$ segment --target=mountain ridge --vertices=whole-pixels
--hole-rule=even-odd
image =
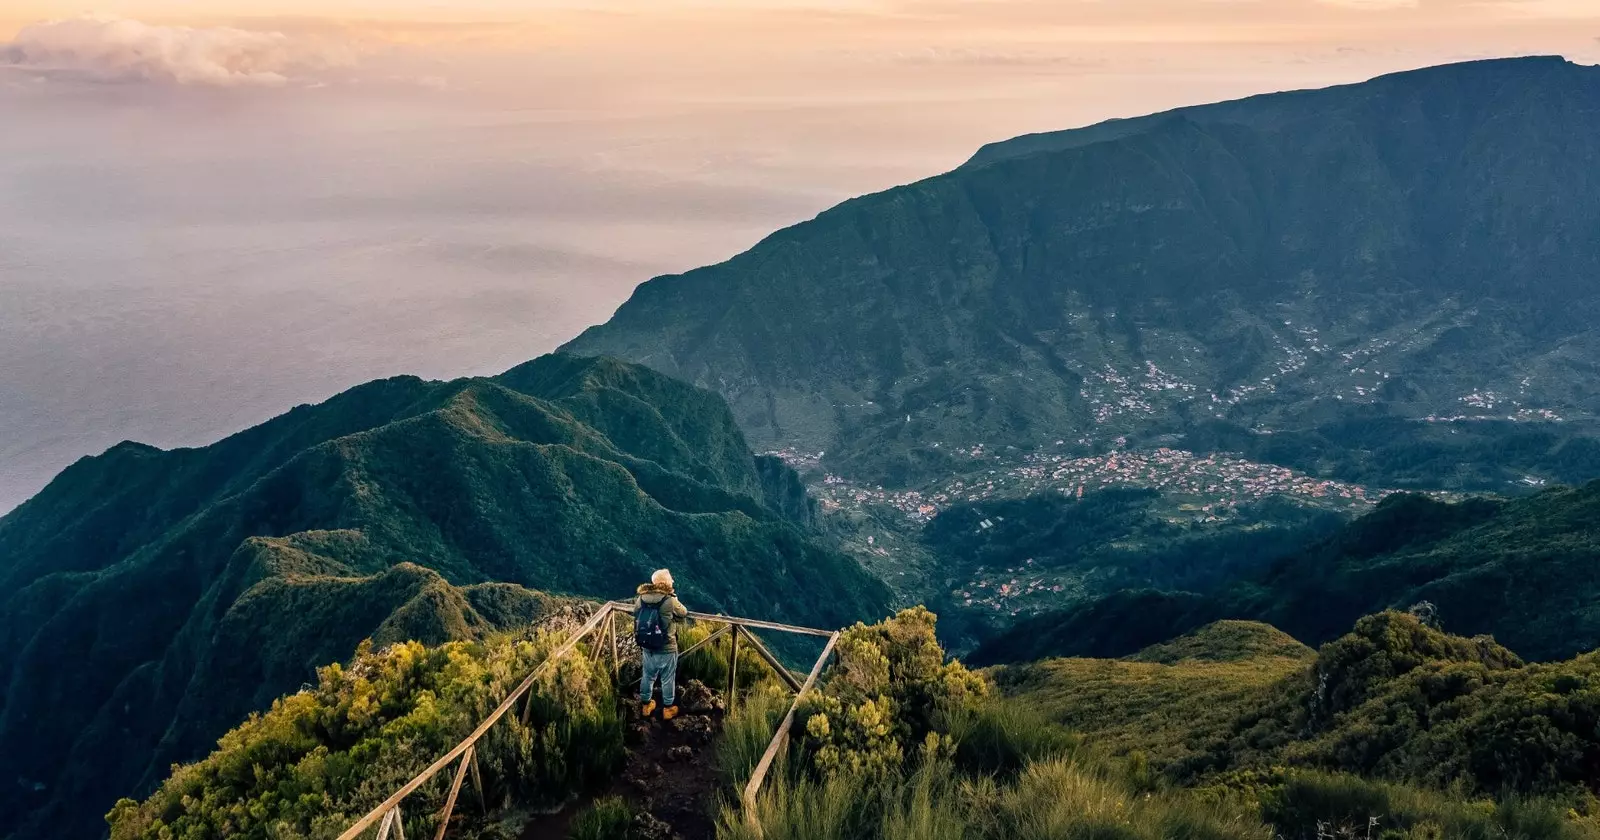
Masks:
[[[430,382],[408,377],[370,383],[203,448],[170,451],[125,444],[74,465],[36,498],[0,520],[0,639],[9,643],[0,653],[0,776],[25,782],[0,787],[0,836],[33,836],[45,826],[64,837],[93,835],[100,819],[72,802],[104,804],[162,778],[170,762],[194,757],[238,719],[309,677],[318,665],[347,658],[361,639],[439,643],[525,626],[561,602],[553,593],[605,598],[627,593],[655,567],[673,567],[685,600],[697,608],[839,627],[887,608],[888,591],[849,560],[814,539],[783,475],[750,453],[720,398],[620,361],[554,355],[520,366],[500,378]],[[121,745],[111,765],[94,757],[113,741]]]
[[[1461,489],[1499,489],[1529,473],[1572,482],[1551,452],[1573,436],[1592,437],[1600,404],[1582,383],[1600,340],[1588,326],[1600,306],[1591,278],[1600,272],[1593,236],[1600,217],[1587,169],[1600,155],[1600,70],[1546,58],[1442,66],[1324,91],[1282,94],[1140,118],[1132,130],[1086,144],[1006,156],[840,204],[720,264],[646,281],[607,323],[587,330],[564,348],[631,359],[723,393],[756,445],[825,450],[830,470],[900,486],[951,469],[941,448],[982,444],[1037,450],[1064,441],[1104,452],[1118,440],[1193,435],[1218,422],[1244,432],[1335,435],[1377,419],[1399,424],[1393,440],[1431,447],[1438,432],[1474,439],[1473,462],[1484,463],[1494,437],[1473,424],[1495,421],[1554,431],[1551,444],[1461,479]],[[1277,462],[1339,476],[1359,468],[1299,450]],[[1348,434],[1334,443],[1371,450]]]

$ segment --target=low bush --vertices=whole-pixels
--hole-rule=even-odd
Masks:
[[[947,710],[943,715],[946,729],[955,746],[955,761],[960,770],[976,775],[1015,775],[1032,761],[1077,755],[1083,750],[1083,739],[1050,719],[1039,710],[1025,704],[996,697]]]
[[[634,809],[618,795],[600,798],[574,819],[569,832],[569,840],[632,840],[634,833],[633,827]]]
[[[792,701],[792,696],[775,684],[767,683],[758,686],[742,696],[724,722],[724,727],[717,745],[717,766],[722,777],[730,786],[741,787],[748,780],[771,741],[778,725]]]
[[[113,840],[216,840],[239,836],[297,840],[333,837],[460,741],[561,641],[542,634],[532,641],[454,642],[431,648],[412,641],[377,650],[364,643],[348,667],[336,664],[318,670],[318,686],[277,700],[267,713],[255,715],[219,740],[217,750],[199,762],[179,767],[146,801],[120,800],[107,817]],[[486,801],[548,806],[610,778],[623,757],[622,729],[610,680],[588,657],[566,657],[535,686],[532,714],[526,726],[513,711],[480,742],[477,757]],[[444,771],[405,802],[407,837],[432,834],[451,776]],[[480,833],[469,824],[464,837]]]
[[[797,735],[807,759],[823,774],[842,772],[882,775],[903,769],[907,759],[926,749],[949,751],[954,743],[939,729],[948,710],[965,706],[988,694],[988,684],[956,661],[947,661],[935,635],[935,615],[921,606],[905,610],[881,623],[869,626],[859,623],[843,632],[837,645],[838,660],[821,687],[804,697],[797,718]]]
[[[1600,823],[1555,800],[1511,798],[1500,802],[1469,797],[1464,790],[1440,791],[1363,779],[1349,774],[1284,771],[1260,792],[1261,814],[1285,840],[1316,840],[1320,838],[1380,838],[1384,840],[1491,840],[1600,840]]]

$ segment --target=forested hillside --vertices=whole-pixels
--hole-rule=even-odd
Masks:
[[[1466,634],[1488,634],[1533,660],[1562,659],[1600,646],[1600,483],[1573,488],[1557,488],[1512,501],[1472,499],[1451,503],[1413,495],[1389,496],[1370,513],[1327,536],[1285,554],[1257,573],[1205,592],[1128,590],[1077,606],[1033,616],[987,642],[972,658],[979,662],[1023,661],[1060,655],[1121,656],[1159,640],[1224,617],[1264,620],[1309,643],[1323,643],[1341,634],[1358,616],[1430,601],[1449,628]]]
[[[1459,796],[1552,795],[1592,804],[1600,783],[1600,660],[1594,650],[1563,661],[1529,664],[1491,638],[1454,636],[1408,613],[1390,612],[1365,617],[1315,655],[1271,638],[1272,628],[1256,624],[1252,644],[1239,644],[1242,624],[1211,625],[1184,639],[1124,660],[1056,659],[1002,668],[995,676],[1011,699],[1033,706],[1120,754],[1138,752],[1173,781],[1187,785],[1269,784],[1292,768],[1334,771],[1454,792]]]
[[[804,527],[811,510],[785,467],[752,455],[720,397],[614,360],[546,356],[496,378],[435,382],[401,378],[370,383],[201,449],[166,451],[129,443],[73,465],[37,497],[0,521],[0,779],[0,837],[93,837],[110,802],[158,780],[174,760],[192,758],[248,712],[313,678],[316,667],[348,657],[359,641],[440,643],[524,624],[548,611],[553,593],[624,597],[656,567],[672,567],[685,602],[698,608],[833,627],[876,615],[887,607],[887,590],[848,558],[816,543]]]

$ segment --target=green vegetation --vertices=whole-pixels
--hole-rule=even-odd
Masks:
[[[1275,768],[1264,772],[1238,772],[1196,791],[1197,798],[1210,801],[1251,803],[1264,820],[1272,825],[1275,835],[1291,840],[1316,840],[1320,838],[1377,838],[1381,840],[1481,840],[1515,838],[1555,840],[1592,840],[1600,835],[1600,823],[1554,801],[1507,798],[1499,801],[1468,796],[1457,790],[1441,790],[1367,780],[1353,775]]]
[[[1009,699],[1040,710],[1084,735],[1094,745],[1118,755],[1142,754],[1172,782],[1191,784],[1222,774],[1257,773],[1280,767],[1330,770],[1438,789],[1454,786],[1458,794],[1544,796],[1592,804],[1600,755],[1600,651],[1553,663],[1527,664],[1491,639],[1453,637],[1406,613],[1389,612],[1361,619],[1352,632],[1329,644],[1311,660],[1263,629],[1254,631],[1259,655],[1236,644],[1241,625],[1214,627],[1126,660],[1061,659],[999,669],[994,675]],[[1207,638],[1218,642],[1217,652],[1201,653]]]
[[[1249,612],[1301,639],[1321,642],[1340,634],[1361,615],[1427,601],[1436,605],[1444,626],[1464,635],[1489,634],[1530,660],[1560,659],[1600,647],[1600,612],[1591,607],[1600,593],[1600,577],[1594,573],[1595,546],[1600,545],[1600,481],[1581,486],[1556,488],[1504,504],[1469,500],[1453,506],[1407,495],[1386,500],[1372,514],[1310,549],[1281,559],[1254,597],[1245,592],[1239,601]]]
[[[1226,620],[1217,622],[1167,642],[1154,645],[1128,658],[1137,662],[1153,662],[1171,665],[1187,661],[1214,662],[1237,662],[1245,660],[1288,660],[1306,662],[1315,657],[1315,651],[1274,627],[1256,622]]]
[[[1158,769],[1209,755],[1213,743],[1230,735],[1244,710],[1263,707],[1276,697],[1284,680],[1307,669],[1313,653],[1267,626],[1224,621],[1172,642],[1153,647],[1129,659],[1054,659],[997,669],[992,676],[1007,696],[1081,734],[1101,749],[1120,756],[1141,753]]]
[[[1440,786],[1454,784],[1482,794],[1513,793],[1584,797],[1600,791],[1594,768],[1600,767],[1600,651],[1564,661],[1529,665],[1486,637],[1467,639],[1448,635],[1400,612],[1362,618],[1352,633],[1324,647],[1311,670],[1285,681],[1274,703],[1242,714],[1232,734],[1190,771],[1273,762],[1338,769],[1383,778]]]
[[[377,650],[366,644],[348,666],[333,664],[319,670],[317,687],[284,697],[224,736],[208,758],[179,768],[145,801],[120,800],[108,816],[113,840],[218,840],[229,837],[332,838],[468,734],[562,639],[542,635],[530,641],[454,642],[430,648],[412,641]],[[476,755],[484,784],[483,801],[535,807],[559,804],[570,794],[607,783],[622,759],[622,728],[608,675],[587,657],[565,657],[536,687],[532,715],[525,727],[514,713],[489,733]],[[447,771],[405,803],[406,835],[430,836],[451,776]],[[499,837],[496,825],[471,824],[465,836]],[[457,810],[470,823],[479,812],[475,806]],[[598,827],[609,813],[588,821]],[[480,791],[464,791],[462,796],[476,799]]]
[[[801,748],[822,775],[837,772],[883,772],[897,769],[920,751],[936,755],[947,753],[951,747],[942,715],[988,693],[987,685],[958,662],[947,662],[935,634],[935,615],[917,606],[876,625],[857,624],[843,632],[836,647],[838,661],[819,691],[809,694],[798,711],[795,727],[804,734]]]
[[[753,457],[721,398],[631,364],[558,355],[536,360],[493,379],[428,382],[408,377],[370,383],[203,448],[167,452],[129,444],[77,463],[0,526],[0,779],[0,836],[87,838],[99,832],[96,816],[120,796],[153,790],[173,762],[193,760],[249,712],[315,678],[316,667],[345,658],[368,636],[380,647],[411,640],[433,645],[521,628],[560,605],[551,592],[599,598],[625,597],[657,567],[671,567],[690,608],[836,627],[885,612],[888,590],[805,528],[807,509],[785,467]]]
[[[933,615],[919,606],[872,626],[857,624],[840,636],[837,663],[801,702],[794,735],[748,815],[732,805],[790,699],[766,673],[755,673],[715,749],[727,798],[715,830],[722,839],[766,838],[866,840],[1111,838],[1242,840],[1348,838],[1391,840],[1600,840],[1600,806],[1593,772],[1600,756],[1600,651],[1567,662],[1529,665],[1489,639],[1453,637],[1404,612],[1373,615],[1315,654],[1269,626],[1223,621],[1120,660],[1053,660],[979,674],[944,656]],[[328,838],[445,750],[553,647],[554,638],[530,640],[363,648],[350,666],[326,666],[316,688],[285,697],[223,738],[210,758],[180,768],[146,801],[122,800],[109,814],[113,840],[235,837]],[[453,837],[515,837],[517,809],[558,803],[574,793],[604,789],[621,763],[623,731],[608,673],[588,657],[575,656],[538,685],[532,723],[495,729],[479,755],[492,814],[464,807]],[[633,805],[615,796],[599,798],[575,817],[571,837],[625,840],[638,834]],[[443,776],[408,807],[407,832],[426,836],[444,792]],[[724,649],[711,645],[695,668],[727,667]]]
[[[1096,837],[1165,838],[1173,836],[1264,837],[1264,828],[1244,811],[1207,804],[1183,794],[1155,790],[1147,773],[1100,760],[1083,749],[1079,739],[1021,706],[996,700],[985,682],[956,662],[947,662],[935,638],[934,616],[918,607],[872,627],[857,625],[841,639],[839,663],[822,687],[802,703],[804,735],[793,748],[800,757],[764,786],[753,815],[768,838],[893,838],[1008,838]],[[756,836],[744,816],[728,810],[720,823],[719,838],[735,840]]]
[[[1299,639],[1318,644],[1336,638],[1361,616],[1426,601],[1433,604],[1445,626],[1464,634],[1487,634],[1534,660],[1559,659],[1600,647],[1600,612],[1592,608],[1600,593],[1600,577],[1594,574],[1595,546],[1600,545],[1600,483],[1557,488],[1512,501],[1469,499],[1454,504],[1406,493],[1388,497],[1369,514],[1264,566],[1264,570],[1208,593],[1131,590],[1118,592],[1076,608],[1036,615],[987,640],[970,658],[975,663],[1021,662],[1062,655],[1118,657],[1224,617],[1265,621]]]
[[[717,747],[717,762],[720,773],[730,786],[740,787],[749,779],[769,744],[782,718],[792,702],[792,696],[773,681],[757,685],[741,698],[726,720]]]
[[[1267,573],[1274,559],[1298,551],[1334,533],[1347,521],[1339,515],[1275,498],[1237,507],[1224,522],[1200,522],[1198,517],[1155,490],[1111,488],[1077,497],[1048,493],[954,505],[938,514],[913,537],[930,558],[923,576],[950,582],[927,598],[942,611],[942,636],[953,643],[990,636],[1015,624],[1017,610],[1028,614],[1042,608],[1057,612],[1123,591],[1149,589],[1210,594]],[[1132,650],[1172,635],[1165,626],[1147,625],[1152,634],[1139,637]],[[1101,655],[1105,651],[1080,649],[1086,655]]]
[[[997,670],[999,693],[969,689],[962,669],[959,691],[940,691],[928,668],[890,669],[886,684],[874,662],[929,662],[922,613],[904,613],[872,631],[873,645],[846,657],[812,709],[832,698],[861,697],[862,674],[881,694],[934,696],[937,714],[925,719],[909,705],[868,703],[855,707],[882,738],[809,736],[794,748],[804,758],[765,786],[754,814],[766,836],[781,838],[1146,838],[1315,838],[1586,840],[1600,839],[1600,811],[1592,771],[1600,744],[1592,656],[1569,663],[1529,666],[1488,640],[1451,637],[1404,613],[1364,618],[1353,632],[1316,654],[1268,626],[1225,621],[1122,661],[1058,660]],[[724,813],[718,837],[735,840],[756,836],[739,813]],[[1408,757],[1410,766],[1356,761],[1379,754]],[[1471,766],[1470,756],[1493,761],[1500,769],[1492,778]],[[932,732],[916,750],[904,747],[923,724]],[[1506,772],[1517,767],[1549,768],[1537,778]],[[1529,753],[1557,745],[1567,754]]]
[[[598,800],[574,820],[569,835],[572,840],[630,840],[633,832],[634,810],[623,798],[609,795]]]

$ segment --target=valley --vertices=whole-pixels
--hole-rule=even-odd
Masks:
[[[1059,609],[1128,583],[1106,567],[1127,564],[1126,557],[1154,551],[1177,534],[1205,539],[1226,535],[1269,535],[1320,517],[1326,521],[1363,514],[1389,492],[1306,475],[1282,467],[1219,455],[1200,456],[1179,450],[1123,451],[1096,457],[1010,453],[1010,459],[976,446],[954,450],[969,465],[960,473],[917,489],[895,490],[855,483],[826,471],[818,454],[785,449],[772,452],[808,480],[808,489],[820,504],[822,528],[837,535],[843,547],[909,602],[926,601],[951,609],[981,613],[985,624],[997,624],[1042,610]],[[973,563],[966,558],[942,557],[925,543],[924,530],[940,515],[956,509],[985,509],[993,503],[1049,496],[1076,502],[1110,497],[1108,490],[1150,491],[1137,497],[1148,510],[1148,520],[1115,533],[1092,559],[1076,558],[1069,565],[1045,556],[1010,556],[1000,565]],[[1003,513],[969,517],[963,528],[995,540],[1033,525],[1007,521]]]

